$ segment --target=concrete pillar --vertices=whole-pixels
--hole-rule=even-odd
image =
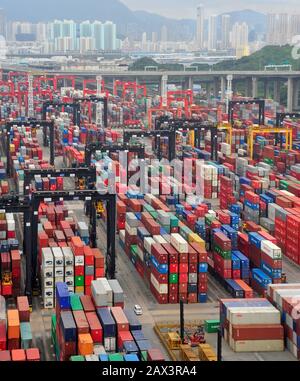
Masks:
[[[274,83],[274,101],[279,103],[280,105],[280,91],[281,85],[280,80],[275,80]]]
[[[218,78],[214,78],[213,85],[213,93],[214,97],[218,97],[219,95],[219,83]]]
[[[236,96],[237,90],[237,81],[233,81],[232,84],[233,97],[235,94]]]
[[[289,112],[293,112],[294,100],[294,79],[290,77],[288,79],[287,97],[287,111]]]
[[[248,97],[252,97],[252,79],[250,78],[246,78],[245,81],[245,96]]]
[[[224,101],[226,96],[226,79],[225,77],[221,77],[221,100]]]
[[[188,76],[190,77],[186,78],[185,83],[185,89],[188,90],[193,90],[193,84],[194,86],[193,78],[192,76]]]
[[[294,79],[294,86],[293,93],[294,91],[293,98],[293,111],[294,111],[299,109],[299,96],[300,84],[299,80]]]
[[[252,98],[257,98],[258,94],[258,78],[256,77],[252,77]]]

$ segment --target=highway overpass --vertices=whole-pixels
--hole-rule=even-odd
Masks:
[[[245,89],[245,96],[253,97],[257,97],[259,82],[263,82],[264,86],[265,98],[269,98],[271,88],[274,100],[279,102],[280,98],[281,86],[287,86],[287,107],[289,112],[295,111],[299,108],[300,76],[300,71],[111,71],[104,70],[100,71],[82,70],[48,70],[46,72],[42,69],[33,69],[19,65],[9,65],[1,64],[4,74],[9,71],[22,71],[26,72],[31,71],[35,75],[73,75],[79,78],[94,78],[98,75],[102,75],[105,81],[112,83],[118,79],[126,81],[136,81],[140,83],[153,83],[158,84],[161,89],[161,84],[164,76],[167,76],[168,84],[181,84],[183,88],[187,89],[192,88],[194,83],[204,83],[209,84],[211,90],[217,96],[221,90],[222,98],[224,98],[227,86],[227,76],[231,75],[233,79],[233,92],[238,82],[242,82]]]

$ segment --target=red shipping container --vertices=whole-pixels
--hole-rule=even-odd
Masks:
[[[12,361],[26,361],[26,357],[25,350],[23,349],[15,349],[11,351],[11,355]]]
[[[5,321],[1,321],[0,324],[0,352],[6,350],[7,345],[6,332],[6,325]]]
[[[8,339],[7,345],[7,349],[10,350],[18,349],[20,348],[20,344],[19,339]]]
[[[94,343],[99,344],[101,344],[103,340],[103,333],[101,324],[97,316],[96,312],[86,312],[86,318],[89,325],[90,333]]]
[[[75,276],[84,276],[84,266],[75,266]]]
[[[91,286],[91,284],[94,279],[94,275],[85,275],[85,286]]]
[[[156,243],[151,246],[151,253],[157,260],[160,264],[168,264],[168,254],[161,244]]]
[[[170,263],[169,268],[169,272],[173,274],[176,273],[178,273],[178,264]]]
[[[95,279],[104,277],[105,276],[105,272],[104,268],[95,268]]]
[[[84,246],[85,265],[88,266],[94,266],[94,254],[92,250],[89,246]]]
[[[130,331],[120,331],[119,333],[118,331],[117,344],[118,349],[121,353],[123,350],[123,346],[125,341],[134,341],[134,340]]]
[[[21,322],[29,322],[30,320],[30,312],[28,298],[25,296],[19,296],[17,299],[17,308],[19,312],[20,323]]]
[[[1,351],[0,349],[0,362],[7,362],[11,361],[11,355],[9,350],[5,350]]]
[[[89,333],[89,325],[86,318],[84,311],[73,311],[73,315],[77,328],[78,334],[83,333]]]
[[[188,288],[188,284],[186,283],[182,283],[184,282],[180,283],[179,284],[178,292],[181,293],[187,293]]]
[[[174,284],[169,284],[169,293],[172,294],[170,293],[174,294],[178,294],[178,283]]]
[[[234,340],[283,340],[284,336],[284,331],[282,325],[232,325],[232,336]]]
[[[188,297],[187,293],[180,293],[178,299],[180,300],[178,301],[183,301],[184,303],[188,302]]]
[[[164,284],[168,283],[168,274],[162,274],[156,270],[156,269],[152,263],[151,265],[151,271],[152,273],[159,283],[163,283]]]
[[[189,267],[187,263],[180,263],[179,266],[179,271],[180,275],[182,273],[188,273],[189,269]]]
[[[40,361],[40,353],[38,348],[29,348],[31,349],[26,349],[26,355],[27,361]]]
[[[84,245],[80,237],[75,236],[77,237],[72,237],[70,243],[72,249],[75,256],[79,256],[84,255]]]
[[[95,307],[94,305],[91,297],[86,295],[81,295],[80,298],[81,303],[85,312],[87,313],[89,312],[93,312],[95,311]]]

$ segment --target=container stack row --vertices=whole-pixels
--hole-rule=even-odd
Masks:
[[[70,294],[66,284],[60,282],[56,286],[56,295],[57,301],[56,310],[56,314],[52,316],[52,324],[51,333],[56,355],[57,361],[65,361],[69,360],[76,361],[120,361],[124,359],[135,361],[149,360],[152,356],[163,360],[163,357],[159,350],[153,348],[151,343],[145,336],[142,330],[142,327],[132,311],[123,309],[121,305],[117,306],[118,302],[115,303],[115,299],[120,300],[120,287],[116,281],[107,280],[106,278],[101,278],[92,282],[92,296],[74,294]]]

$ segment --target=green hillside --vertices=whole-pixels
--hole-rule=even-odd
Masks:
[[[226,70],[230,71],[257,70],[264,70],[265,65],[272,65],[291,64],[294,70],[300,70],[300,59],[295,61],[292,57],[292,49],[294,48],[289,45],[283,46],[267,46],[249,56],[236,60],[230,60],[221,62],[212,66],[205,64],[193,63],[192,66],[198,66],[198,71],[213,70]],[[145,66],[157,66],[159,70],[183,70],[183,65],[179,64],[159,64],[151,58],[144,57],[134,62],[132,66],[128,69],[133,70],[144,70]]]

